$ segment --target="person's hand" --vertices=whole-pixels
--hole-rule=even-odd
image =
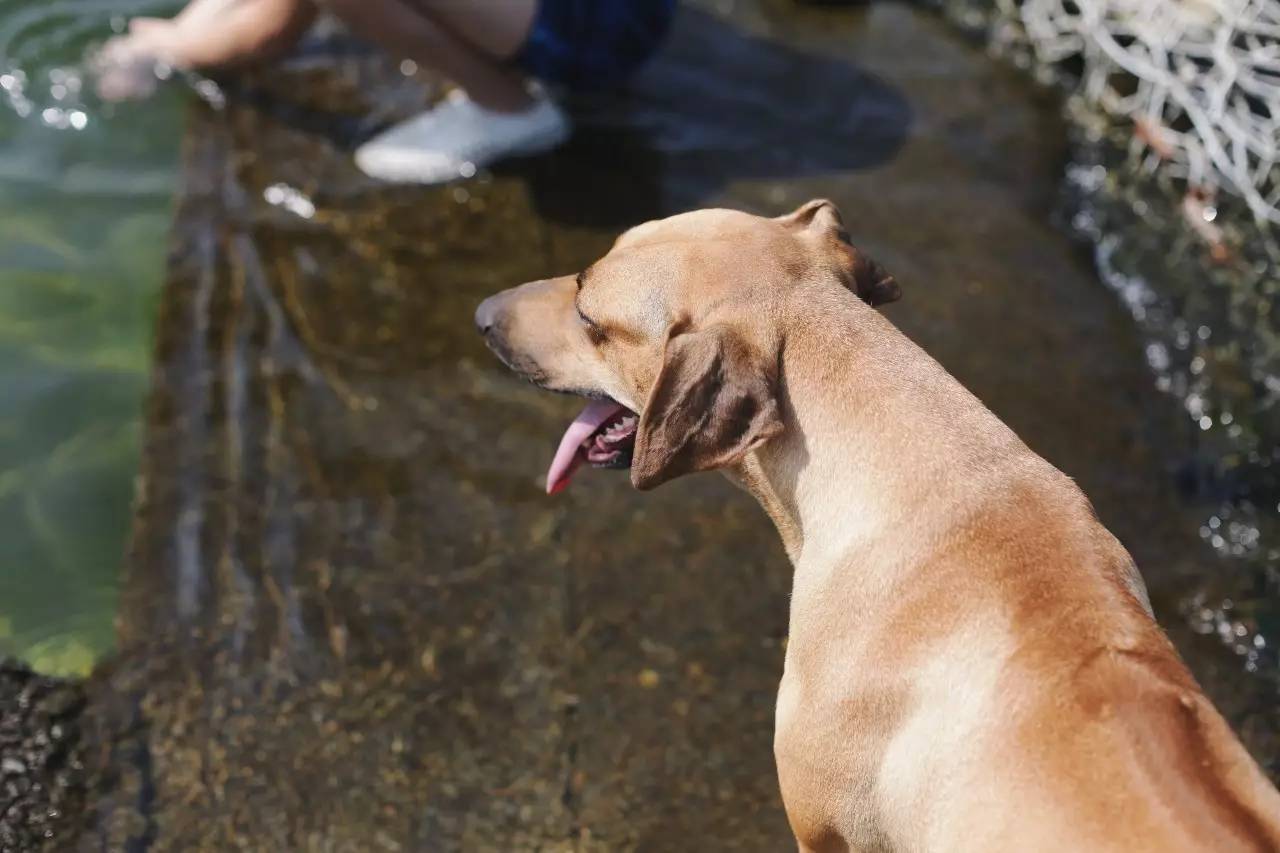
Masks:
[[[90,61],[90,67],[96,76],[96,91],[103,100],[116,101],[143,98],[152,94],[167,68],[172,68],[179,51],[180,30],[177,24],[168,20],[153,18],[135,18],[130,23],[128,33],[113,38],[106,42]]]

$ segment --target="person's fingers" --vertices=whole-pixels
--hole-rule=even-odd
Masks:
[[[113,67],[137,63],[146,57],[152,56],[154,52],[140,39],[132,35],[125,35],[112,38],[102,45],[93,55],[90,60],[90,67],[101,73]]]
[[[198,30],[193,31],[191,27],[171,19],[141,17],[133,19],[130,23],[130,32],[126,38],[130,47],[140,56],[144,55],[152,62],[161,62],[171,65],[181,64],[178,58],[183,55],[192,40],[193,35],[198,35]]]
[[[144,37],[148,34],[155,34],[161,29],[173,26],[172,22],[166,19],[150,17],[135,17],[129,21],[129,28],[130,34],[135,36]]]
[[[98,95],[104,101],[116,102],[143,98],[148,96],[156,89],[157,79],[154,74],[138,65],[111,68],[99,75],[95,83],[95,88]]]
[[[95,90],[100,98],[109,101],[118,101],[146,97],[154,91],[157,81],[155,70],[159,52],[155,44],[158,39],[145,35],[148,25],[144,24],[139,30],[131,26],[129,34],[115,37],[107,41],[89,60],[89,68],[96,75]]]

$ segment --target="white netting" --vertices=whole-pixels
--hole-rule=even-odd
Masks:
[[[1243,198],[1258,219],[1280,224],[1280,175],[1276,174],[1280,148],[1280,0],[997,0],[1005,13],[1020,20],[1041,61],[1055,63],[1078,59],[1083,62],[1081,93],[1112,115],[1132,120],[1139,139],[1148,147],[1152,161],[1184,178],[1192,191],[1210,191],[1220,187]]]

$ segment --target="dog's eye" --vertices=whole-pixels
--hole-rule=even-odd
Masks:
[[[604,333],[600,326],[584,314],[575,300],[575,309],[579,318],[586,328],[589,335],[594,341],[598,342],[604,338]]]

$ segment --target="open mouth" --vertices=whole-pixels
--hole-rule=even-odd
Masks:
[[[567,487],[575,471],[584,463],[600,468],[626,469],[630,467],[639,418],[634,412],[612,400],[607,399],[590,402],[565,431],[547,474],[547,494],[555,494]]]

